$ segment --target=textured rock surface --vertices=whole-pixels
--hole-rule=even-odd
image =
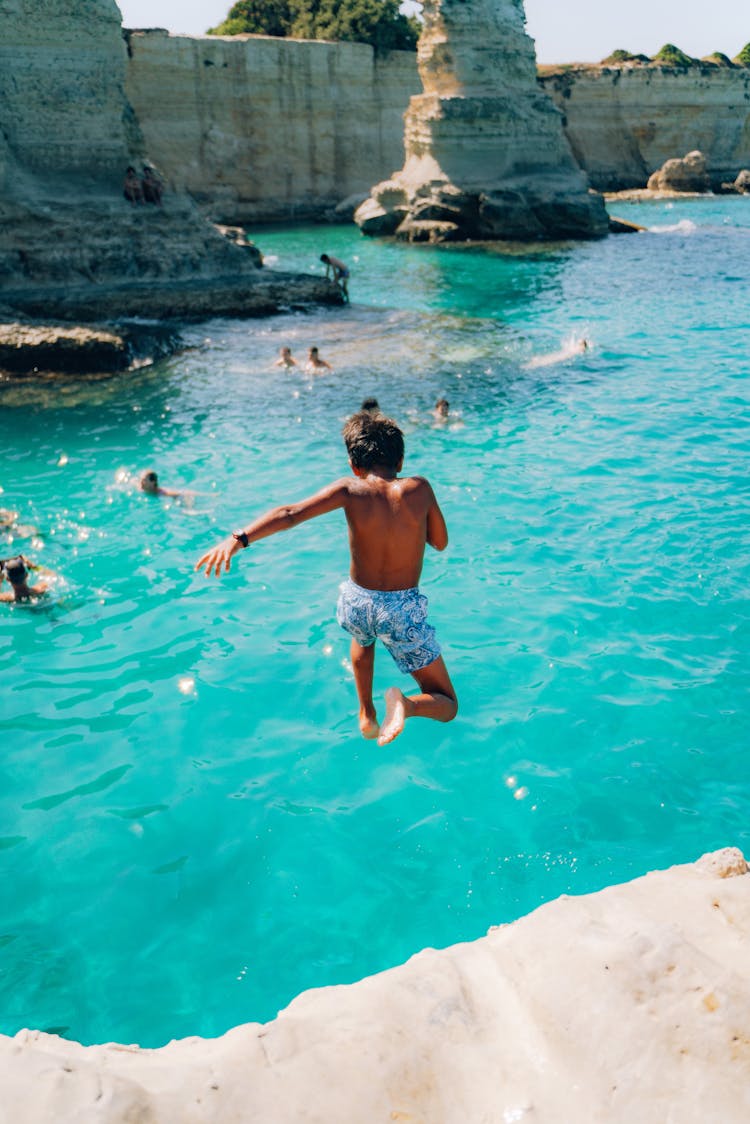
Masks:
[[[371,200],[356,212],[355,219],[365,234],[393,233],[414,240],[449,238],[513,238],[526,239],[601,236],[607,232],[607,219],[602,200],[590,192],[562,132],[561,116],[537,85],[533,43],[524,32],[522,0],[428,0],[423,7],[424,22],[417,55],[424,93],[411,98],[405,119],[405,165],[390,180],[373,187]]]
[[[578,164],[585,169],[593,186],[604,192],[645,187],[649,176],[669,159],[694,148],[704,152],[713,186],[735,179],[739,170],[750,165],[750,70],[742,68],[727,69],[703,64],[684,69],[673,69],[655,65],[610,67],[543,68],[539,81],[565,115],[565,131]]]
[[[545,1124],[665,1124],[745,1123],[750,1117],[750,877],[740,852],[728,848],[698,861],[580,898],[561,898],[471,944],[421,952],[404,965],[356,984],[305,992],[271,1023],[242,1025],[217,1040],[185,1039],[153,1051],[111,1044],[86,1048],[40,1032],[22,1031],[13,1038],[0,1037],[1,1124],[223,1124],[261,1121],[276,1124],[379,1124],[389,1121],[453,1124],[539,1121]]]
[[[23,374],[41,371],[46,372],[102,373],[120,371],[134,365],[142,366],[172,353],[181,346],[179,331],[167,324],[136,322],[103,328],[98,326],[22,322],[0,323],[0,371]]]
[[[292,41],[259,36],[189,38],[149,31],[128,33],[127,90],[152,156],[175,184],[188,190],[216,220],[231,222],[317,217],[352,194],[367,192],[374,181],[403,160],[403,113],[411,94],[420,87],[413,52],[392,52],[378,59],[371,48],[363,44]]]
[[[250,255],[220,235],[186,195],[167,191],[164,208],[132,205],[122,197],[122,181],[126,165],[141,163],[147,149],[125,90],[126,51],[121,32],[119,10],[113,0],[79,0],[72,6],[49,0],[0,0],[0,301],[25,310],[36,295],[50,293],[55,305],[54,315],[67,315],[61,300],[68,285],[76,286],[78,315],[88,318],[135,312],[133,305],[117,306],[123,281],[132,286],[158,280],[151,301],[143,300],[136,311],[158,316],[163,310],[163,297],[187,285],[192,311],[213,312],[213,285],[218,278],[224,291],[235,280],[246,290],[265,281]],[[322,291],[316,277],[299,282],[298,293],[309,283],[309,300],[318,299]],[[334,304],[338,296],[332,284],[323,296]]]
[[[647,185],[649,191],[666,191],[696,193],[705,193],[710,191],[711,183],[707,172],[705,156],[699,150],[689,152],[684,158],[674,158],[667,160],[661,168],[650,176]]]

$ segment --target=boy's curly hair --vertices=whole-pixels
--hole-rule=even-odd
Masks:
[[[374,416],[366,412],[358,412],[347,421],[343,429],[343,436],[352,467],[363,469],[381,467],[398,470],[404,455],[404,439],[402,431],[392,419],[382,416]]]

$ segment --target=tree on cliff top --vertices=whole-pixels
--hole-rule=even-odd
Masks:
[[[744,67],[750,68],[750,42],[748,42],[734,59],[735,62]]]
[[[222,23],[207,32],[212,35],[261,34],[284,37],[369,43],[378,52],[393,50],[415,50],[419,34],[419,22],[400,13],[398,0],[237,0]]]

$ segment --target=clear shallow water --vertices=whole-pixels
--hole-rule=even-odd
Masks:
[[[2,758],[0,762],[0,1031],[50,1027],[85,1042],[115,1040],[154,1045],[187,1034],[215,1035],[240,1022],[267,1020],[304,987],[350,981],[399,962],[421,948],[471,939],[563,892],[582,893],[748,838],[748,427],[747,368],[750,205],[744,198],[613,207],[614,213],[663,228],[659,233],[507,254],[496,248],[412,248],[366,241],[349,227],[256,232],[258,244],[284,268],[314,269],[324,248],[353,263],[351,307],[259,322],[214,321],[189,329],[190,351],[124,378],[0,384],[0,502],[40,529],[40,536],[3,543],[3,556],[20,548],[59,572],[63,582],[48,607],[5,609],[0,624]],[[277,502],[299,498],[347,469],[339,434],[344,417],[372,394],[405,425],[408,471],[429,474],[447,517],[452,545],[425,563],[424,586],[463,709],[451,726],[413,722],[394,745],[382,750],[358,738],[347,640],[334,620],[335,593],[348,563],[343,518],[334,514],[257,545],[221,583],[191,573],[195,559],[227,530]],[[200,490],[190,506],[139,495],[126,477],[152,465],[164,482]],[[337,369],[315,381],[270,366],[287,342],[299,359],[313,342]],[[439,394],[447,396],[464,424],[433,429],[428,411]],[[528,365],[584,334],[591,351],[550,365]],[[382,650],[376,659],[376,691],[401,680]]]

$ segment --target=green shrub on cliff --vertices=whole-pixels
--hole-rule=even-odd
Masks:
[[[405,16],[399,11],[398,0],[238,0],[220,25],[207,31],[213,35],[230,35],[251,33],[285,37],[369,43],[378,52],[392,50],[415,50],[419,34],[419,23],[415,18]]]
[[[628,62],[647,63],[651,61],[648,55],[640,54],[635,54],[623,49],[616,49],[611,54],[601,61],[600,66],[616,66]]]
[[[677,67],[686,68],[691,66],[697,61],[677,47],[667,42],[654,57],[653,61],[669,67]]]
[[[746,44],[735,58],[734,61],[741,66],[750,68],[750,42]]]
[[[735,65],[726,54],[716,51],[704,57],[701,61],[712,64],[718,67],[731,68],[733,69]]]

